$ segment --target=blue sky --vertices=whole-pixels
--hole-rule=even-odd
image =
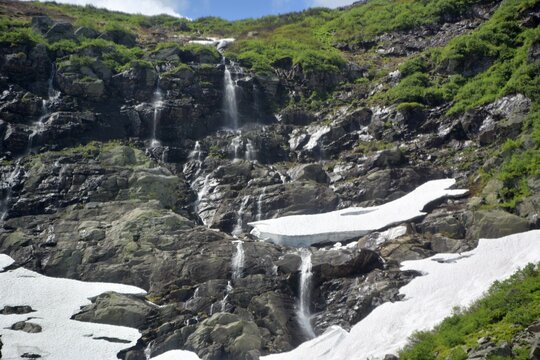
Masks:
[[[259,17],[272,14],[278,14],[302,10],[314,6],[319,6],[324,5],[332,7],[342,5],[345,3],[351,3],[355,0],[349,1],[335,1],[289,0],[198,0],[191,3],[184,9],[183,14],[191,18],[196,18],[209,15],[222,17],[231,20],[241,19],[251,17]],[[178,10],[182,13],[182,8]]]
[[[186,16],[193,19],[204,16],[217,16],[231,20],[277,14],[301,10],[311,7],[316,6],[334,7],[347,5],[352,3],[356,0],[55,0],[60,3],[66,3],[80,5],[90,4],[101,8],[132,13],[141,13],[147,15],[154,15],[163,13],[178,16]]]

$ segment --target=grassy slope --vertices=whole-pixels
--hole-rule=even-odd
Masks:
[[[484,298],[480,300],[467,310],[459,311],[454,315],[446,319],[431,332],[421,332],[414,335],[411,340],[411,344],[400,353],[400,358],[404,360],[432,360],[439,359],[462,360],[467,358],[466,349],[477,347],[477,341],[483,337],[490,337],[493,342],[498,343],[511,341],[513,336],[524,329],[534,321],[540,319],[540,274],[538,266],[529,265],[506,281],[495,283]],[[528,359],[529,348],[524,347],[518,350],[517,359]]]

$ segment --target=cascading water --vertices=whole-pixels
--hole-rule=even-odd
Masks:
[[[210,188],[210,186],[211,174],[208,174],[204,179],[203,183],[200,189],[197,194],[197,199],[195,205],[195,211],[198,213],[200,209],[200,204],[203,199],[208,195]],[[203,222],[204,224],[204,220],[203,218]]]
[[[196,141],[195,144],[194,149],[190,152],[189,157],[189,159],[198,162],[196,163],[201,163],[202,161],[202,153],[201,146],[199,141]]]
[[[234,156],[234,161],[237,161],[241,159],[241,154],[243,146],[243,142],[240,134],[239,136],[234,137],[231,142],[231,146]]]
[[[31,133],[29,136],[26,152],[26,154],[31,154],[34,144],[35,137],[39,134],[43,132],[45,120],[49,117],[50,113],[49,106],[50,103],[59,98],[60,94],[60,91],[57,91],[54,87],[54,78],[56,74],[56,68],[54,63],[53,63],[50,76],[48,80],[48,86],[47,99],[42,100],[42,114],[38,120],[32,124],[31,129]]]
[[[3,223],[7,217],[9,209],[9,204],[11,200],[12,196],[13,188],[15,186],[17,178],[19,177],[22,170],[21,159],[18,159],[15,164],[14,168],[8,175],[7,179],[1,184],[4,196],[0,202],[0,223]]]
[[[160,86],[160,77],[158,77],[156,88],[154,92],[153,102],[152,105],[154,110],[153,115],[151,146],[152,148],[160,146],[160,142],[157,138],[157,128],[160,118],[163,105],[163,97],[162,92]]]
[[[243,198],[240,209],[239,208],[237,222],[231,234],[235,237],[239,236],[243,231],[243,216],[250,199],[250,198],[249,194]]]
[[[264,196],[266,192],[266,187],[264,187],[261,193],[258,197],[257,202],[257,211],[256,220],[259,221],[262,219],[262,205]]]
[[[200,174],[202,169],[203,161],[203,154],[201,146],[199,141],[196,141],[193,149],[190,153],[188,157],[189,162],[186,162],[183,168],[183,173],[187,176],[185,177],[192,181],[190,185],[193,190],[195,182]]]
[[[224,110],[226,118],[226,126],[234,130],[238,130],[238,110],[237,103],[236,90],[237,86],[231,75],[230,66],[226,62],[225,57],[223,60],[225,64],[224,79]]]
[[[254,145],[252,141],[248,139],[247,141],[246,148],[246,154],[245,156],[246,160],[251,161],[257,161],[257,152]]]
[[[310,306],[311,302],[312,280],[313,275],[312,270],[311,252],[306,249],[302,249],[300,253],[301,258],[300,273],[300,282],[299,290],[300,290],[298,307],[297,312],[297,316],[299,324],[305,335],[309,339],[315,338],[316,335],[311,324],[311,317]]]
[[[243,273],[244,266],[245,260],[244,242],[241,240],[237,240],[232,242],[236,245],[236,251],[234,256],[232,260],[232,279],[236,281],[242,277]]]
[[[228,298],[233,289],[233,287],[230,281],[228,281],[224,298],[220,301],[220,310],[221,312],[225,311],[227,303]]]

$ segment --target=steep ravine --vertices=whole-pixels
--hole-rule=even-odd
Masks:
[[[130,360],[147,359],[178,349],[196,353],[202,360],[251,359],[292,350],[336,325],[348,331],[383,305],[403,300],[402,288],[421,275],[421,269],[399,266],[403,261],[416,260],[425,265],[434,254],[474,252],[480,238],[498,238],[538,228],[538,176],[523,178],[529,192],[514,209],[503,208],[498,194],[508,185],[482,175],[503,165],[497,151],[506,140],[519,137],[536,105],[535,99],[521,92],[506,94],[457,116],[446,114],[452,103],[398,105],[380,103],[381,91],[392,91],[406,76],[395,70],[411,57],[475,31],[497,11],[500,1],[488,1],[457,17],[446,18],[441,25],[380,33],[372,43],[334,44],[348,61],[341,73],[312,73],[296,65],[276,61],[273,73],[260,73],[229,57],[226,47],[195,45],[189,41],[202,39],[194,33],[168,34],[160,24],[136,34],[79,26],[76,19],[37,4],[0,1],[1,15],[14,14],[44,40],[0,41],[0,251],[16,261],[6,271],[34,271],[46,276],[136,286],[149,292],[146,296],[105,293],[94,298],[72,319],[139,329],[141,336],[135,345],[121,351],[117,357]],[[365,235],[348,238],[338,245],[320,240],[305,248],[262,241],[252,234],[250,223],[294,215],[319,214],[352,207],[378,206],[400,198],[433,179],[451,179],[458,181],[454,189],[468,189],[468,194],[430,199],[420,215],[369,229]],[[372,57],[388,75],[373,77],[364,56]],[[307,103],[306,94],[328,92],[326,99]],[[120,64],[128,54],[136,54],[140,46],[140,59]],[[480,72],[480,62],[471,61],[469,70]],[[524,11],[534,19],[537,9],[524,6]],[[219,44],[237,51],[228,40]],[[79,47],[66,46],[65,40],[74,41]],[[538,247],[531,246],[531,262]]]

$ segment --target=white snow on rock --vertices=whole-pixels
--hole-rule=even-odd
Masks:
[[[7,267],[14,263],[14,260],[10,257],[6,255],[2,254],[0,254],[0,272],[4,270]]]
[[[467,307],[480,298],[495,281],[506,279],[518,270],[530,263],[538,263],[540,259],[540,229],[497,239],[481,239],[477,248],[463,254],[440,254],[424,260],[402,262],[402,270],[416,270],[426,275],[416,278],[399,290],[405,297],[403,301],[392,303],[386,303],[378,307],[363,320],[354,326],[348,334],[333,328],[317,338],[303,344],[291,352],[266,356],[262,360],[295,360],[299,359],[322,360],[350,360],[381,359],[386,354],[395,353],[405,345],[409,336],[418,331],[431,329],[445,318],[451,315],[454,307]]]
[[[35,311],[27,314],[0,315],[0,334],[3,342],[2,355],[4,359],[20,359],[23,354],[36,354],[47,360],[62,360],[69,359],[100,360],[115,359],[118,352],[133,346],[140,337],[139,330],[131,328],[75,321],[69,319],[83,307],[92,303],[89,299],[109,291],[127,294],[147,294],[144,290],[133,286],[105,283],[92,283],[44,276],[35,272],[20,268],[15,270],[0,273],[0,310],[7,306],[29,306]],[[42,328],[42,332],[33,333],[11,330],[12,325],[23,320],[38,325]],[[5,266],[14,260],[4,255],[0,255],[0,267]]]
[[[304,247],[323,242],[337,242],[365,235],[370,232],[426,215],[422,210],[428,204],[436,200],[446,197],[460,196],[466,194],[467,190],[448,189],[455,184],[455,179],[443,179],[428,182],[401,198],[377,207],[362,208],[354,207],[327,213],[311,215],[296,215],[249,223],[253,228],[251,233],[260,239],[278,244],[294,247]]]
[[[236,40],[233,38],[226,38],[222,39],[214,38],[207,38],[209,39],[197,40],[192,40],[188,42],[191,43],[202,45],[214,46],[219,50],[221,50],[228,46]]]
[[[187,351],[179,350],[172,350],[160,355],[156,357],[150,358],[153,360],[200,360],[200,359],[195,353]]]

